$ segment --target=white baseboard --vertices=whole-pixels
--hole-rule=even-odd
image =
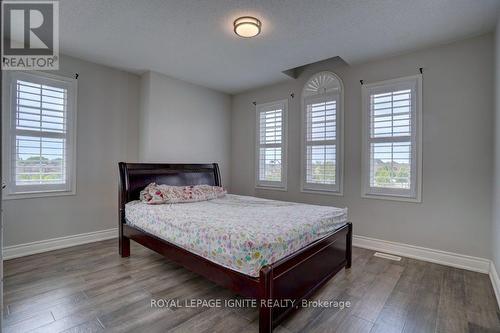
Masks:
[[[500,278],[498,274],[498,272],[493,262],[493,260],[490,265],[490,270],[489,274],[497,300],[497,304],[500,310]]]
[[[118,228],[110,229],[92,232],[74,235],[56,238],[17,245],[4,247],[3,250],[3,259],[6,260],[15,258],[54,250],[93,242],[110,239],[118,237]]]
[[[389,241],[354,235],[353,238],[353,246],[359,247],[401,256],[440,264],[453,267],[484,273],[490,273],[490,260],[482,258],[469,256],[445,251],[427,248]]]

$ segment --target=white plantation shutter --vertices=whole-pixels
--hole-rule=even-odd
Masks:
[[[421,77],[417,76],[363,86],[365,123],[364,158],[364,195],[379,195],[419,199],[420,164],[420,107],[421,99],[420,95]]]
[[[341,145],[340,125],[342,92],[340,80],[334,74],[327,72],[320,72],[307,82],[303,93],[304,113],[304,136],[303,163],[303,179],[302,184],[303,190],[320,191],[332,193],[340,193],[341,159],[340,149]]]
[[[306,103],[306,123],[306,184],[313,184],[336,185],[336,149],[337,143],[336,136],[336,112],[337,98],[327,98],[326,100]]]
[[[286,128],[287,106],[287,101],[280,101],[270,103],[257,105],[257,136],[256,167],[257,171],[256,178],[256,185],[264,187],[273,187],[282,188],[286,187]]]
[[[72,191],[74,184],[74,148],[75,95],[76,91],[74,80],[56,77],[43,74],[13,73],[10,75],[11,81],[10,143],[10,179],[8,185],[8,193],[13,194],[22,193],[68,191]]]

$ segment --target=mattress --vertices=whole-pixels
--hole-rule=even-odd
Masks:
[[[311,243],[331,233],[347,223],[347,209],[278,201],[252,197],[227,194],[222,198],[206,201],[186,203],[150,205],[137,201],[128,202],[125,207],[126,220],[128,224],[160,238],[225,267],[253,277],[258,277],[260,269],[267,264],[271,264],[293,253]]]

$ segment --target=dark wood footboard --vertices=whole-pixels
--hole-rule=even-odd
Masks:
[[[348,223],[325,237],[314,242],[294,253],[270,265],[263,267],[258,278],[249,276],[224,267],[150,234],[126,224],[125,215],[125,203],[138,199],[139,191],[152,182],[175,185],[194,185],[198,184],[221,185],[218,164],[132,164],[120,163],[119,232],[119,252],[122,257],[130,257],[130,239],[163,255],[169,259],[206,278],[243,296],[257,299],[259,307],[259,333],[270,333],[295,307],[277,307],[273,306],[275,300],[293,300],[298,301],[308,298],[344,267],[350,268],[352,258],[352,224]]]
[[[282,307],[287,302],[281,302],[279,307],[270,308],[265,304],[275,304],[275,301],[292,300],[299,302],[303,299],[307,299],[339,271],[350,263],[352,231],[352,223],[348,224],[330,235],[271,265],[262,268],[260,272],[261,298],[265,302],[260,302],[260,332],[269,332],[283,320],[285,316],[297,308],[293,307]]]

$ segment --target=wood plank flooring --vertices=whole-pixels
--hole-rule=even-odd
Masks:
[[[151,299],[176,299],[182,304],[189,299],[216,299],[225,300],[239,298],[231,293],[169,261],[159,255],[132,242],[131,257],[123,259],[117,255],[117,241],[109,240],[11,260],[4,263],[4,332],[200,332],[258,332],[257,311],[252,308],[186,308],[151,308]],[[335,300],[352,302],[349,308],[315,307],[301,308],[274,331],[280,333],[316,332],[423,333],[500,332],[500,314],[488,275],[481,274],[405,258],[400,262],[374,257],[372,251],[354,248],[352,270],[343,270],[314,296],[314,300]]]

